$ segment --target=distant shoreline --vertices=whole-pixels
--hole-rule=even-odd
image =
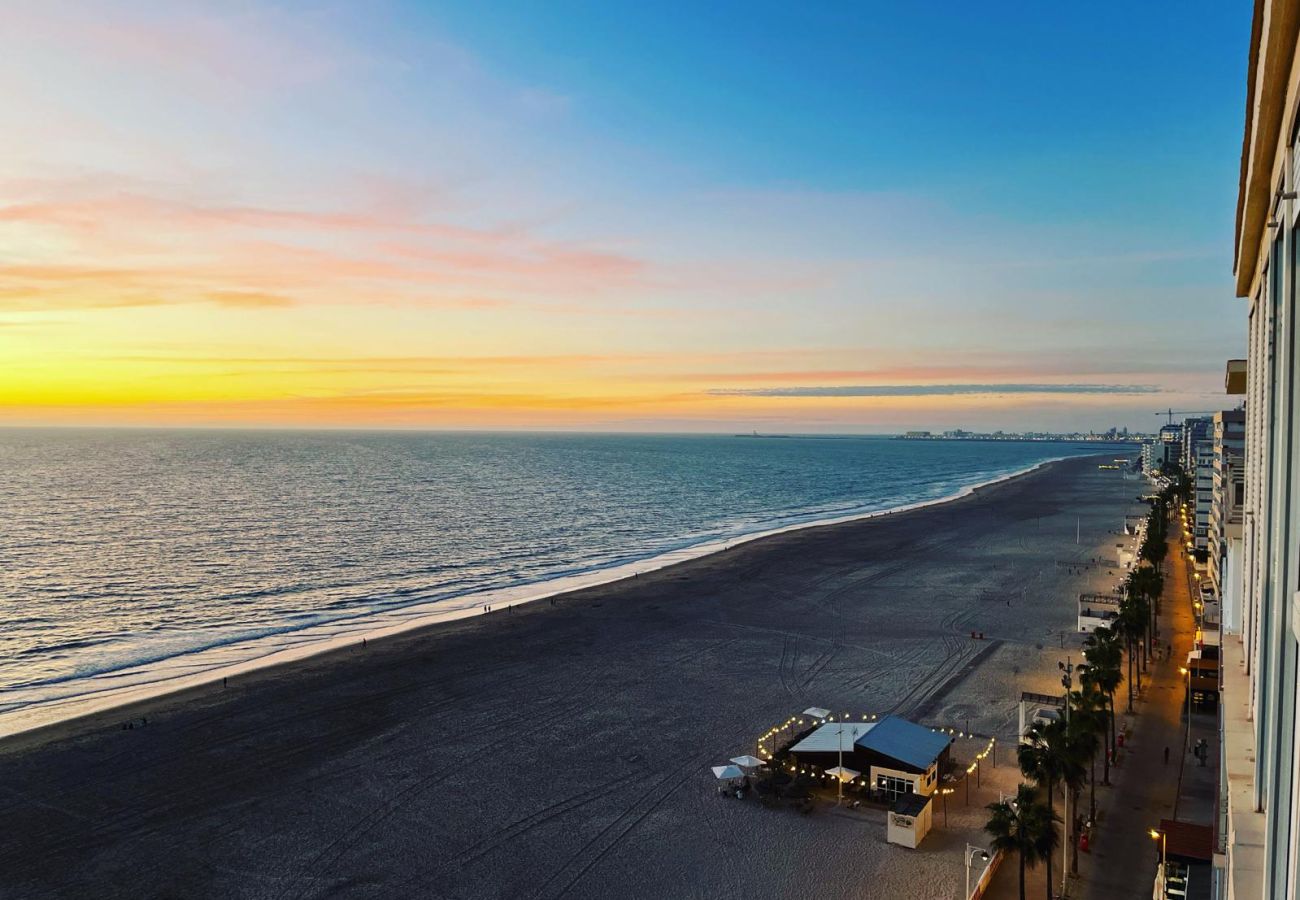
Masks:
[[[891,440],[922,442],[981,443],[1022,443],[1067,444],[1086,446],[1094,444],[1117,444],[1139,448],[1142,442],[1138,440],[1129,440],[1113,439],[1090,441],[1082,439],[1009,437],[1005,438],[981,437],[962,438],[937,436],[929,437],[901,435],[890,436]]]

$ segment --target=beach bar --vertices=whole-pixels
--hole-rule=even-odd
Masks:
[[[808,765],[825,770],[840,766],[863,773],[860,780],[871,792],[891,804],[905,794],[912,793],[929,796],[935,790],[942,770],[948,761],[951,739],[948,735],[914,723],[900,717],[890,715],[876,722],[832,722],[818,726],[789,749],[798,765]]]
[[[1078,632],[1089,633],[1100,627],[1112,627],[1119,616],[1122,598],[1119,594],[1081,593],[1078,599]]]

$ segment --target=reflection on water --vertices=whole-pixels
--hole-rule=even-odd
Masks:
[[[1099,451],[1098,445],[899,442],[880,438],[764,438],[685,436],[299,432],[14,430],[0,432],[0,652],[0,687],[9,688],[90,675],[235,640],[387,608],[600,568],[714,538],[934,498],[1054,456]]]

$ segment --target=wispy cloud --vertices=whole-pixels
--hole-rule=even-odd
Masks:
[[[19,3],[5,12],[10,26],[29,41],[69,49],[102,65],[147,76],[166,71],[168,80],[182,79],[188,88],[200,87],[223,96],[287,89],[318,83],[369,63],[353,44],[331,32],[339,24],[331,15],[241,4],[232,9],[203,8],[202,4],[172,3],[141,10],[129,4],[100,4],[93,12],[72,3]]]
[[[216,291],[207,296],[212,302],[222,306],[241,308],[281,308],[295,305],[295,301],[291,298],[282,295],[251,291]]]
[[[73,200],[37,200],[0,206],[0,225],[41,230],[12,232],[16,243],[26,235],[32,248],[54,234],[76,249],[75,261],[64,258],[13,259],[0,264],[0,297],[9,309],[74,308],[215,302],[228,306],[285,306],[297,303],[391,303],[464,310],[487,310],[528,307],[565,312],[552,306],[577,306],[585,313],[599,309],[590,296],[637,283],[647,266],[642,260],[592,244],[547,238],[515,226],[490,228],[435,221],[411,211],[363,209],[308,210],[288,208],[213,205],[103,189],[97,196]]]
[[[712,396],[798,397],[897,397],[1020,394],[1060,394],[1073,395],[1096,394],[1146,394],[1163,392],[1162,388],[1152,385],[1093,384],[1047,384],[1010,383],[1006,384],[929,384],[830,386],[796,386],[757,388],[715,388],[705,392]]]

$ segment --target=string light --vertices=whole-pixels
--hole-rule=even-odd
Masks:
[[[794,724],[803,725],[805,720],[792,716],[779,725],[772,728],[759,739],[758,754],[770,760],[774,760],[774,753],[763,746],[763,742],[773,738],[781,731]],[[968,733],[955,727],[931,726],[929,730],[933,733],[943,733],[954,737],[967,738],[976,738],[975,732]],[[992,751],[997,739],[991,737],[983,750],[974,757],[974,761],[966,770],[967,775],[973,774],[979,762],[985,759]],[[812,768],[799,769],[792,764],[788,770],[793,773],[804,774],[820,777]],[[863,713],[861,719],[874,721],[878,719],[878,714]],[[852,718],[852,713],[845,712],[841,721],[847,721]],[[944,794],[952,793],[952,789],[943,789],[938,792]],[[834,722],[834,716],[828,716],[826,722]],[[865,785],[865,779],[861,779]]]

